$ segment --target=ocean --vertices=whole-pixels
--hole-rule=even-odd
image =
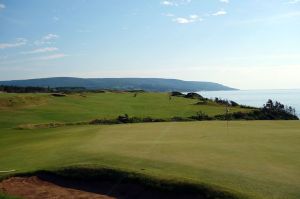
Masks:
[[[257,107],[261,107],[266,103],[268,99],[271,99],[275,101],[278,101],[285,105],[291,106],[295,108],[298,116],[300,117],[300,89],[292,89],[288,90],[246,90],[224,91],[204,91],[196,92],[203,96],[207,98],[212,98],[219,97],[219,98],[231,100],[243,105],[247,105]]]

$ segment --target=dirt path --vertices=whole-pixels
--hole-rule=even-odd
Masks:
[[[64,187],[54,184],[50,182],[44,181],[34,175],[33,177],[24,178],[22,177],[14,177],[0,182],[0,191],[13,196],[18,196],[27,199],[64,199],[68,198],[73,199],[113,199],[115,198],[95,193],[69,188]]]

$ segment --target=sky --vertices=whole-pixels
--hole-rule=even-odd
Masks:
[[[287,89],[300,88],[300,0],[122,0],[0,0],[0,80],[24,79],[48,77],[148,77],[173,78],[185,80],[218,82],[233,87],[241,89]]]

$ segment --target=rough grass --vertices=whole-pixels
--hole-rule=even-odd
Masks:
[[[156,178],[170,180],[181,180],[193,184],[200,184],[218,188],[250,197],[256,199],[262,198],[267,199],[300,199],[300,162],[299,158],[300,150],[300,121],[248,121],[230,122],[228,132],[225,122],[212,121],[212,122],[155,123],[102,126],[72,126],[53,129],[40,129],[19,131],[12,129],[6,129],[0,132],[0,170],[7,170],[16,169],[18,173],[31,172],[38,170],[52,170],[72,166],[79,167],[108,168],[137,173]],[[10,174],[0,174],[4,177]]]

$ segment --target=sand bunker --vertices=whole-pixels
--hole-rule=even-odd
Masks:
[[[90,180],[82,180],[75,178],[66,178],[56,175],[48,173],[41,173],[33,176],[23,177],[12,177],[1,182],[0,183],[0,191],[8,195],[21,197],[27,199],[101,199],[173,199],[201,199],[224,198],[234,198],[236,197],[231,197],[221,194],[212,194],[206,191],[196,191],[190,192],[186,187],[179,191],[176,189],[172,191],[170,190],[162,190],[125,180],[103,180],[98,179]]]
[[[0,191],[13,196],[19,196],[26,199],[64,199],[68,198],[75,199],[110,199],[114,198],[103,195],[70,188],[63,187],[43,180],[35,176],[26,178],[22,177],[15,177],[5,180],[0,183]]]

